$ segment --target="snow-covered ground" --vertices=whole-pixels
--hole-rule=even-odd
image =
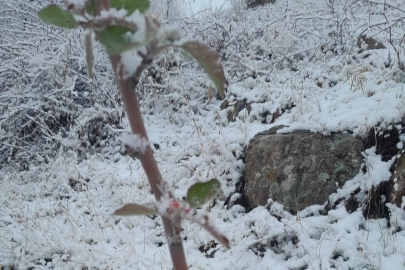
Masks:
[[[403,1],[390,1],[391,7],[368,3],[373,1],[308,1],[284,1],[255,10],[245,10],[237,6],[212,15],[209,19],[179,19],[177,23],[187,36],[203,40],[218,50],[222,56],[228,82],[226,100],[251,102],[251,112],[241,111],[235,122],[227,122],[227,110],[220,110],[221,101],[206,95],[210,82],[194,62],[183,58],[176,51],[170,51],[159,57],[144,78],[139,89],[146,127],[162,174],[180,200],[185,197],[188,187],[197,182],[216,178],[221,181],[223,193],[216,200],[199,211],[208,211],[221,231],[227,235],[231,246],[229,250],[216,243],[208,233],[195,224],[185,221],[183,234],[187,260],[191,269],[230,269],[235,270],[272,269],[276,270],[299,269],[405,269],[405,214],[403,209],[390,205],[390,219],[367,219],[363,217],[363,208],[348,214],[342,202],[326,214],[319,214],[323,206],[314,205],[294,215],[284,211],[281,205],[274,203],[248,211],[239,205],[225,204],[226,198],[231,202],[238,198],[235,187],[243,173],[243,150],[255,133],[277,125],[288,125],[281,133],[302,128],[325,134],[338,131],[364,136],[376,125],[377,129],[403,128],[400,124],[405,114],[404,73],[399,64],[405,62],[405,33]],[[111,214],[124,203],[154,201],[147,179],[139,162],[121,154],[120,137],[130,131],[124,117],[121,129],[110,127],[110,140],[98,138],[108,151],[92,148],[85,154],[77,152],[79,139],[58,133],[48,141],[60,140],[61,146],[52,154],[36,153],[37,160],[28,162],[24,170],[13,168],[13,158],[3,162],[0,177],[0,266],[11,266],[22,269],[171,269],[171,261],[167,248],[161,219],[157,217],[118,217]],[[364,151],[366,172],[361,172],[329,198],[332,202],[345,197],[360,187],[360,205],[367,200],[366,191],[391,177],[390,168],[395,159],[383,161],[373,147]],[[118,106],[109,110],[107,103],[96,104],[95,108],[79,107],[85,113],[77,120],[84,125],[97,114],[121,115],[122,105],[114,100],[112,90],[97,93]],[[386,49],[358,52],[357,36],[361,34],[366,34],[382,41]],[[60,86],[56,81],[45,97],[54,102],[53,94],[59,90],[78,96],[83,95],[70,87],[73,75]],[[29,59],[31,68],[54,65],[44,56],[31,54]],[[20,92],[6,84],[0,92],[0,106],[5,107],[11,91]],[[73,34],[64,37],[56,34],[57,47],[70,45],[79,50],[69,39]],[[112,83],[101,76],[96,78],[97,85],[111,87]],[[0,127],[7,125],[4,109]],[[281,114],[276,120],[270,118],[278,109]],[[98,66],[101,70],[101,58],[106,56],[101,51]],[[5,138],[8,131],[2,128],[1,135]],[[37,104],[34,97],[27,106]],[[76,132],[73,126],[66,134]],[[0,46],[7,47],[10,43],[3,42]],[[9,107],[10,113],[14,113],[15,107]],[[1,54],[5,55],[9,51],[2,49]]]

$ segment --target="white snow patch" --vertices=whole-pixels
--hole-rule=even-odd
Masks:
[[[144,154],[146,149],[146,148],[149,144],[148,140],[145,138],[143,138],[136,134],[128,134],[123,136],[122,135],[121,141],[124,146],[129,148],[132,152],[137,153]]]
[[[99,18],[106,18],[110,17],[117,18],[125,18],[126,14],[127,14],[127,10],[123,9],[118,10],[115,8],[111,8],[108,10],[102,10],[100,13],[100,14]]]
[[[366,150],[364,156],[366,161],[367,162],[363,165],[367,167],[367,172],[363,173],[361,170],[353,179],[346,182],[343,187],[338,189],[337,192],[330,195],[329,199],[332,203],[336,202],[339,198],[344,198],[348,199],[351,194],[357,189],[360,188],[362,192],[370,190],[373,187],[378,185],[382,182],[390,180],[391,174],[390,169],[395,159],[395,157],[389,161],[385,162],[381,160],[381,155],[377,155],[375,152],[375,147],[371,148]],[[362,198],[357,198],[360,200]]]
[[[135,55],[134,56],[132,51],[128,51],[121,53],[121,62],[123,66],[124,70],[124,79],[132,77],[137,69],[140,63],[140,61]]]
[[[129,36],[130,34],[129,39],[134,43],[142,44],[145,42],[146,32],[146,19],[144,15],[139,12],[139,10],[135,10],[134,14],[133,12],[129,17],[126,17],[126,20],[133,23],[137,26],[138,30],[134,33],[133,34],[127,33]]]

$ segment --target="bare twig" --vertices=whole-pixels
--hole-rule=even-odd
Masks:
[[[373,4],[383,5],[388,6],[394,9],[396,9],[400,11],[405,13],[405,10],[400,8],[400,7],[395,6],[390,4],[385,1],[384,2],[380,2],[368,0],[365,1]]]

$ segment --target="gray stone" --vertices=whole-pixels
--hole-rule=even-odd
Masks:
[[[276,0],[247,0],[246,3],[248,8],[252,8],[265,5],[266,4],[275,4]]]
[[[286,134],[276,134],[277,130],[284,126],[277,126],[267,131],[259,133],[250,141],[245,160],[245,183],[244,194],[249,204],[253,208],[260,205],[265,205],[269,198],[284,205],[284,209],[294,214],[308,206],[316,204],[323,204],[327,201],[330,194],[336,191],[338,187],[342,187],[346,181],[351,179],[359,172],[362,161],[362,140],[349,134],[333,134],[326,136],[306,131],[296,131]]]
[[[383,44],[379,42],[375,39],[371,37],[368,38],[366,35],[363,35],[359,36],[357,41],[357,45],[361,50],[358,52],[360,53],[364,51],[371,50],[381,49],[385,49],[386,48]],[[366,49],[362,49],[362,45],[364,42],[367,46],[367,48]]]
[[[401,207],[402,201],[405,196],[405,156],[403,153],[400,158],[398,160],[395,165],[394,170],[390,184],[388,188],[387,198],[387,202],[397,205],[399,207]]]

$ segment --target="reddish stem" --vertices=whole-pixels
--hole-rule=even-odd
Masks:
[[[111,55],[110,59],[113,69],[127,114],[130,124],[133,133],[143,138],[147,139],[147,135],[140,110],[136,91],[135,90],[140,78],[142,72],[153,60],[145,58],[144,59],[136,71],[134,77],[130,78],[125,78],[123,72],[120,55]],[[162,216],[163,223],[170,252],[173,264],[174,270],[188,270],[180,233],[180,228],[167,218]],[[160,173],[151,148],[148,144],[144,154],[139,156],[139,158],[145,171],[154,194],[157,201],[160,201],[161,196],[169,196],[169,194],[163,194],[165,185]],[[96,2],[96,6],[97,14],[100,14],[100,10],[109,10],[109,0],[100,0]]]

